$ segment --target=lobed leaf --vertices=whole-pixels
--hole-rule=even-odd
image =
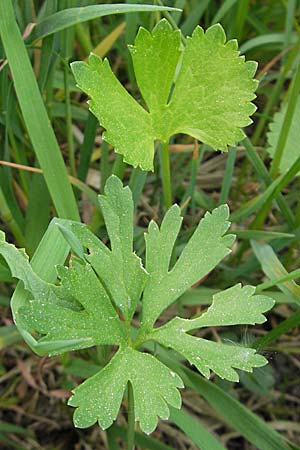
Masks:
[[[167,21],[163,18],[150,33],[143,28],[139,29],[134,45],[130,47],[137,82],[146,103],[148,111],[138,104],[123,87],[112,72],[107,61],[91,54],[88,63],[75,62],[71,65],[77,84],[90,98],[90,108],[106,130],[103,136],[127,162],[135,167],[139,165],[144,170],[153,170],[154,143],[156,139],[167,142],[173,134],[184,133],[192,136],[215,149],[226,150],[228,145],[233,145],[245,136],[241,128],[251,123],[249,116],[257,109],[251,102],[255,97],[254,92],[258,83],[253,78],[258,64],[251,61],[245,62],[245,58],[238,53],[236,40],[227,41],[223,28],[219,24],[211,26],[205,33],[200,26],[195,29],[185,48],[181,52],[180,45],[180,35],[178,30],[173,31]]]
[[[238,373],[233,369],[240,369],[248,372],[252,372],[254,367],[260,367],[265,365],[267,361],[264,357],[256,353],[256,349],[247,348],[237,345],[227,345],[210,341],[187,334],[181,326],[181,321],[175,320],[156,330],[152,333],[152,338],[166,347],[171,348],[180,353],[192,364],[208,379],[210,375],[210,370],[214,371],[218,376],[234,382],[239,381]]]
[[[108,428],[116,418],[120,407],[126,385],[129,380],[133,387],[135,415],[136,419],[140,424],[141,429],[146,433],[150,433],[157,427],[158,416],[164,419],[168,419],[170,412],[167,404],[179,409],[181,405],[181,398],[178,389],[184,387],[181,378],[150,354],[142,353],[128,347],[119,350],[105,368],[75,389],[68,404],[77,408],[74,415],[74,422],[77,427],[85,428],[98,422],[102,429]]]
[[[187,43],[184,51],[180,70],[170,102],[166,109],[165,123],[169,123],[162,141],[174,134],[184,133],[192,136],[215,149],[226,150],[228,145],[234,145],[245,137],[241,127],[247,126],[252,122],[248,117],[254,113],[256,108],[250,101],[255,98],[254,92],[257,86],[257,81],[253,79],[258,64],[252,61],[245,62],[244,56],[239,56],[237,41],[233,40],[226,43],[225,33],[220,23],[210,27],[206,32],[199,26],[194,30],[191,38],[187,38]]]
[[[141,26],[135,39],[134,45],[129,46],[132,58],[135,73],[138,84],[144,99],[150,111],[158,111],[167,104],[175,74],[175,72],[181,53],[180,49],[181,41],[180,30],[173,31],[171,25],[163,18],[154,28],[151,33]]]
[[[133,315],[145,284],[147,275],[141,263],[140,259],[133,251],[133,204],[131,191],[128,187],[123,188],[121,181],[115,176],[111,176],[107,182],[105,188],[105,195],[99,197],[100,204],[107,228],[110,239],[111,251],[85,227],[80,224],[75,223],[71,224],[71,228],[75,235],[89,251],[89,255],[86,255],[86,260],[90,262],[95,271],[116,305],[121,311],[126,319],[131,319]]]
[[[191,320],[176,317],[165,325],[155,330],[152,334],[153,338],[165,346],[172,348],[185,356],[190,363],[195,365],[204,376],[208,378],[212,369],[220,377],[232,381],[238,381],[239,377],[234,368],[252,372],[253,368],[262,366],[267,363],[266,359],[262,356],[257,354],[255,350],[235,345],[226,345],[209,341],[189,335],[187,332],[194,329],[209,326],[223,326],[227,325],[263,323],[266,319],[262,313],[268,310],[274,305],[274,301],[269,297],[258,295],[254,295],[256,289],[251,286],[247,286],[243,287],[239,284],[228,289],[213,296],[213,302],[206,312],[199,317]]]
[[[149,170],[153,167],[151,163],[154,155],[154,148],[153,144],[155,137],[152,129],[150,116],[130,95],[117,79],[110,68],[109,63],[107,59],[101,60],[98,56],[91,54],[87,63],[83,62],[75,62],[71,64],[71,67],[79,88],[83,90],[90,97],[89,106],[92,113],[99,119],[100,123],[106,130],[103,134],[103,138],[114,147],[116,152],[122,154],[125,161],[135,167],[138,165],[144,170]]]
[[[58,274],[61,279],[61,286],[55,289],[57,296],[61,298],[64,304],[54,306],[51,302],[43,301],[37,302],[36,300],[30,301],[28,306],[22,307],[19,312],[22,318],[22,322],[26,324],[28,329],[33,329],[45,336],[39,340],[39,343],[48,343],[66,340],[82,340],[74,347],[68,348],[71,350],[90,347],[95,345],[120,344],[125,340],[122,324],[106,292],[89,264],[84,264],[74,259],[69,269],[62,266],[58,267]],[[70,293],[73,298],[73,303],[66,304],[66,300],[70,297]],[[51,354],[62,353],[60,349],[51,351]]]
[[[13,245],[3,241],[5,233],[1,232],[0,252],[5,258],[11,269],[12,275],[23,282],[25,289],[31,293],[31,298],[28,303],[17,311],[17,319],[28,331],[34,330],[45,336],[40,339],[38,343],[49,344],[59,341],[70,341],[69,350],[90,347],[94,345],[122,343],[124,336],[121,323],[106,293],[89,264],[83,264],[75,260],[69,269],[62,266],[57,269],[62,282],[60,286],[53,285],[42,280],[32,269],[25,251],[16,249]],[[61,347],[49,353],[54,354],[62,352]]]
[[[181,223],[180,210],[177,206],[173,206],[167,213],[164,219],[160,231],[155,223],[151,222],[146,238],[146,270],[150,274],[145,286],[143,298],[143,319],[142,324],[147,328],[151,327],[162,311],[172,303],[189,288],[195,283],[208,274],[229,252],[234,239],[234,235],[225,235],[230,225],[228,221],[229,211],[227,205],[221,205],[211,213],[207,212],[196,229],[173,268],[169,271],[169,262],[176,237]],[[160,261],[159,263],[157,251],[161,249]]]
[[[187,331],[198,328],[213,326],[227,326],[241,324],[253,324],[262,323],[266,321],[266,317],[262,313],[271,309],[274,304],[274,300],[269,297],[261,295],[255,295],[255,287],[251,286],[246,286],[242,287],[240,283],[214,295],[212,304],[205,313],[194,319],[188,320],[177,318],[173,320],[180,320],[180,326]]]

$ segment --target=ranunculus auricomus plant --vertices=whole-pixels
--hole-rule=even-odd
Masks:
[[[202,327],[263,323],[265,319],[263,313],[272,307],[273,301],[267,296],[255,295],[255,288],[238,284],[215,295],[212,304],[204,313],[191,319],[177,317],[158,327],[157,321],[165,309],[173,303],[188,289],[212,271],[220,261],[230,253],[235,236],[227,234],[229,210],[225,204],[205,214],[176,261],[172,258],[175,243],[182,221],[179,207],[175,205],[168,209],[160,226],[152,220],[145,235],[146,254],[144,264],[133,250],[133,219],[134,209],[131,191],[115,176],[110,176],[99,201],[110,241],[109,247],[96,237],[85,224],[61,220],[55,221],[73,252],[68,266],[57,266],[58,284],[47,283],[34,272],[24,251],[6,242],[1,233],[0,253],[6,260],[14,277],[22,281],[29,294],[28,299],[15,313],[15,319],[27,337],[31,335],[38,340],[39,348],[51,355],[102,345],[112,346],[113,355],[107,365],[75,389],[68,403],[75,408],[74,425],[83,429],[97,422],[103,430],[110,427],[118,414],[125,391],[134,407],[135,419],[146,434],[155,429],[159,418],[169,418],[169,406],[181,408],[180,389],[184,387],[180,376],[150,352],[146,345],[151,341],[178,352],[207,379],[212,371],[222,378],[238,382],[238,370],[250,371],[267,363],[266,359],[251,348],[214,342],[198,337],[195,332]],[[257,64],[238,55],[236,40],[227,42],[221,25],[214,25],[205,32],[198,26],[182,48],[180,31],[173,31],[167,20],[161,20],[151,33],[141,27],[130,50],[137,82],[145,104],[138,103],[117,80],[107,61],[92,54],[87,62],[73,62],[72,69],[78,85],[90,98],[90,108],[106,131],[103,136],[128,163],[146,170],[153,170],[155,140],[162,141],[165,150],[171,136],[181,133],[187,134],[216,149],[224,150],[244,137],[241,127],[248,125],[255,106],[251,103],[257,83],[254,79]],[[140,328],[133,327],[132,318],[141,311]]]

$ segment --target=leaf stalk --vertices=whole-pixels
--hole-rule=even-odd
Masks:
[[[134,398],[133,389],[131,384],[129,380],[128,385],[128,419],[127,440],[127,450],[134,450],[135,444],[135,417],[134,402]]]
[[[171,207],[172,203],[171,179],[170,170],[170,164],[168,142],[163,142],[161,146],[162,158],[161,157],[162,165],[162,175],[163,189],[164,201],[165,209],[167,210]]]

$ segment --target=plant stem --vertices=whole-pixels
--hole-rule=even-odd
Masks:
[[[127,450],[134,450],[135,444],[135,419],[134,402],[134,398],[133,389],[131,384],[129,380],[128,385],[128,419],[127,440]]]
[[[166,210],[167,210],[171,207],[172,203],[171,183],[170,168],[169,152],[168,143],[163,141],[162,146],[162,178],[163,184],[164,202]]]

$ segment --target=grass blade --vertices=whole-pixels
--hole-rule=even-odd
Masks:
[[[275,431],[271,428],[261,419],[244,406],[233,397],[211,382],[206,380],[201,376],[191,370],[186,368],[164,356],[163,360],[180,375],[184,382],[185,386],[192,388],[206,400],[217,412],[228,425],[240,433],[259,450],[288,450],[290,447],[285,443],[280,434]]]
[[[22,37],[14,17],[14,12],[11,0],[4,0],[0,2],[0,30],[2,41],[10,67],[13,76],[14,84],[27,129],[35,151],[44,174],[45,179],[51,196],[58,214],[61,217],[78,220],[79,216],[73,193],[68,179],[66,170],[62,156],[45,108]]]
[[[292,123],[293,117],[295,111],[299,93],[300,87],[300,59],[299,59],[293,79],[292,86],[289,97],[287,109],[285,115],[277,144],[275,151],[274,157],[271,166],[270,174],[273,178],[277,175],[284,150],[287,140],[289,131]]]
[[[228,156],[226,164],[225,172],[221,190],[220,198],[219,203],[220,205],[226,203],[227,201],[230,189],[234,168],[236,153],[236,149],[232,146],[229,150]]]
[[[224,0],[226,1],[222,2],[222,6],[219,8],[217,12],[213,18],[211,23],[212,25],[217,23],[220,22],[227,13],[234,5],[237,1],[238,0]]]
[[[170,420],[174,422],[193,442],[195,444],[202,450],[226,450],[199,422],[194,419],[188,414],[182,410],[171,408]]]
[[[268,332],[268,333],[254,341],[251,347],[258,349],[262,349],[264,348],[276,340],[281,336],[300,324],[300,311],[296,311],[288,318],[284,320],[278,325]]]
[[[62,30],[76,24],[108,15],[135,12],[171,11],[170,10],[176,11],[180,11],[180,10],[169,7],[150,5],[134,5],[116,4],[112,5],[109,4],[105,5],[93,5],[89,6],[65,9],[45,18],[45,19],[38,23],[32,36],[32,41],[39,39]]]
[[[251,244],[254,252],[261,265],[263,271],[270,279],[277,278],[285,277],[289,275],[284,267],[279,260],[276,254],[271,246],[267,244],[262,244],[251,240]],[[278,286],[283,293],[292,294],[294,298],[296,303],[300,305],[300,287],[293,280],[289,280],[282,283],[279,283]]]

